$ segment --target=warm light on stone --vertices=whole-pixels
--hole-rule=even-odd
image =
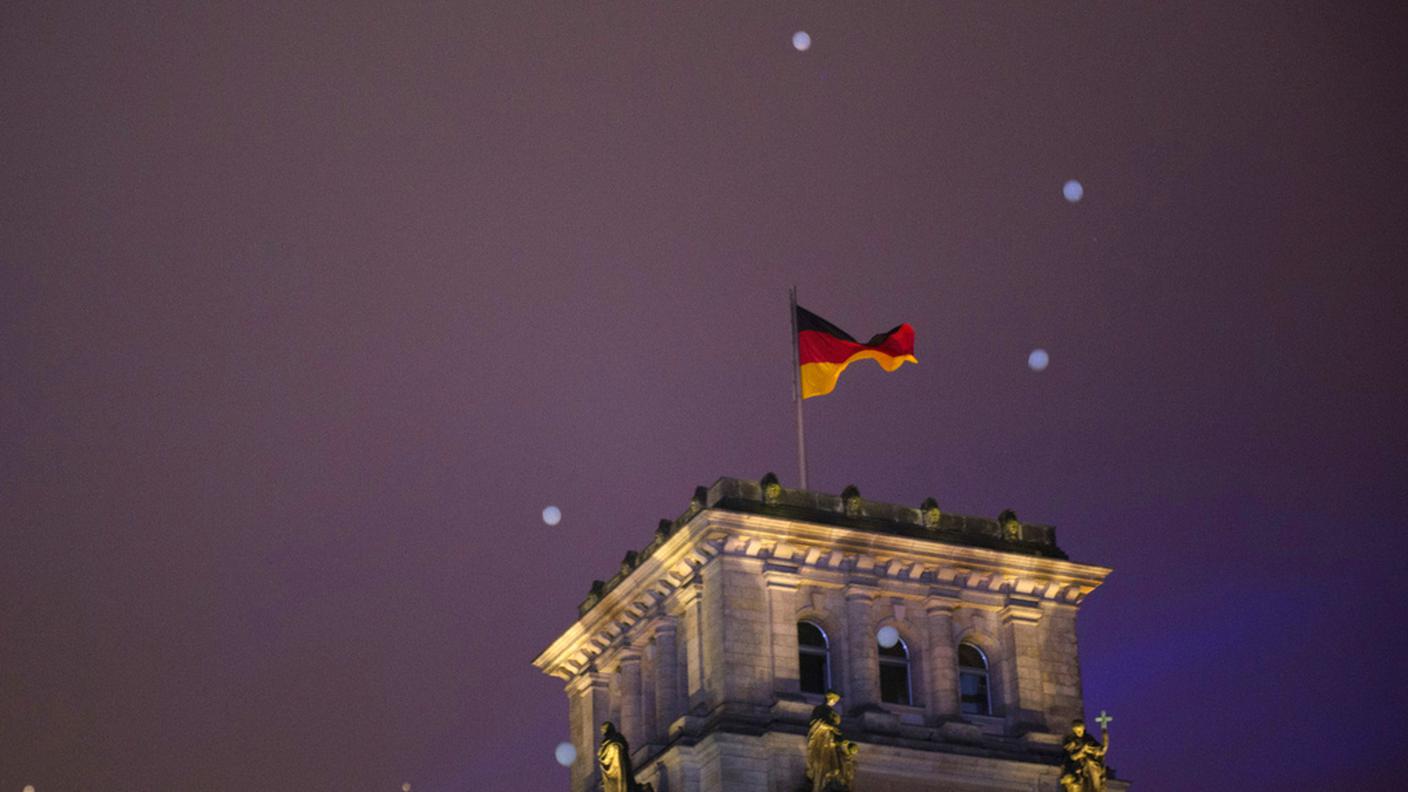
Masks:
[[[950,789],[980,776],[992,792],[1056,788],[1064,731],[1084,711],[1075,630],[1077,609],[1111,570],[1067,560],[1049,526],[1021,522],[1015,534],[1000,519],[942,515],[927,500],[925,509],[865,500],[853,486],[842,495],[787,489],[770,476],[761,481],[723,479],[699,491],[669,531],[642,529],[643,546],[618,568],[584,571],[579,617],[533,663],[566,684],[570,735],[580,735],[581,756],[570,765],[569,790],[587,792],[601,788],[600,727],[610,720],[631,749],[636,782],[662,789],[696,789],[700,792],[762,792],[803,787],[810,719],[823,700],[819,691],[803,690],[799,621],[808,621],[824,632],[827,667],[807,684],[842,691],[840,731],[854,746],[865,789]],[[980,647],[991,675],[989,714],[971,715],[960,693],[959,644]],[[1125,781],[1111,779],[1109,792],[1124,792]],[[734,778],[725,788],[700,778]],[[922,788],[906,780],[925,777]]]

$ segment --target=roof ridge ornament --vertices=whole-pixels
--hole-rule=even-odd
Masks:
[[[922,523],[925,528],[932,531],[936,531],[939,529],[942,513],[937,502],[932,496],[924,500],[920,507]]]
[[[783,489],[776,474],[770,471],[761,478],[759,483],[762,493],[764,503],[768,505],[776,505],[779,501],[781,497]]]
[[[687,521],[706,507],[708,499],[708,488],[701,485],[696,487],[691,498],[689,506],[681,522]]]
[[[857,486],[851,483],[842,491],[841,496],[844,512],[847,517],[861,517],[863,512],[861,495]]]
[[[1008,541],[1021,541],[1022,535],[1022,525],[1018,519],[1016,513],[1010,509],[1005,509],[998,516],[997,520],[1001,532],[1001,536]]]

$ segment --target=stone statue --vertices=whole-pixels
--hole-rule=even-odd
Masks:
[[[855,757],[859,747],[853,742],[844,739],[840,729],[841,715],[834,709],[842,696],[833,690],[825,693],[825,703],[814,708],[809,724],[806,751],[806,776],[810,784],[811,792],[849,792],[854,776]]]
[[[611,721],[606,721],[601,724],[602,739],[598,754],[602,780],[602,792],[653,792],[653,785],[640,785],[635,781],[628,742]]]
[[[1084,722],[1079,719],[1073,721],[1071,731],[1062,742],[1066,758],[1062,768],[1060,783],[1064,792],[1106,792],[1106,774],[1105,758],[1108,747],[1108,731],[1104,728],[1111,718],[1102,714],[1101,722],[1103,740],[1097,740],[1087,732]]]

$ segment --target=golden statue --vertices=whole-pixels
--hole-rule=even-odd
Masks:
[[[602,780],[602,792],[654,792],[651,784],[639,785],[635,780],[631,763],[630,750],[628,743],[612,722],[606,721],[601,724],[602,739],[598,754]]]
[[[806,751],[806,776],[810,783],[812,792],[833,792],[850,790],[855,775],[855,757],[859,749],[858,744],[844,739],[840,729],[841,716],[834,708],[842,697],[835,690],[825,693],[825,703],[814,708],[809,724]]]
[[[846,740],[838,748],[841,767],[839,778],[841,789],[845,792],[849,792],[853,787],[856,769],[856,757],[859,751],[859,745],[853,741]]]
[[[1060,783],[1064,792],[1105,792],[1107,772],[1105,761],[1109,740],[1107,725],[1112,719],[1102,711],[1101,717],[1097,719],[1102,728],[1102,740],[1097,740],[1087,732],[1083,720],[1073,720],[1072,729],[1063,742],[1066,759],[1063,765]]]

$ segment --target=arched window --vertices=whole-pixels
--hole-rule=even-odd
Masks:
[[[978,647],[966,642],[959,645],[958,654],[961,713],[986,716],[992,714],[992,709],[987,658]]]
[[[800,689],[806,693],[824,694],[831,686],[828,639],[821,627],[809,621],[801,621],[797,623],[798,639]]]
[[[908,706],[912,704],[912,694],[910,681],[910,661],[907,647],[903,639],[898,639],[891,648],[878,647],[879,663],[879,677],[882,702]]]

